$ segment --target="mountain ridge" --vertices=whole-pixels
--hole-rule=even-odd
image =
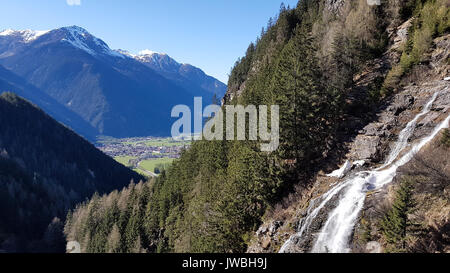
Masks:
[[[58,121],[66,126],[70,125],[70,127],[84,137],[92,142],[96,140],[97,131],[88,123],[79,116],[63,105],[58,102],[41,90],[30,84],[24,79],[0,65],[0,94],[4,92],[11,91],[13,90],[16,94],[34,103]]]

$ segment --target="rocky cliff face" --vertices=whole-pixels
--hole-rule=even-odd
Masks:
[[[337,12],[342,8],[345,3],[345,1],[343,0],[327,0],[326,2],[325,0],[325,5],[326,9],[333,12]]]
[[[373,109],[372,118],[354,116],[347,118],[345,125],[348,129],[342,137],[342,142],[340,146],[340,162],[348,161],[353,163],[348,175],[358,170],[373,168],[383,162],[397,139],[400,132],[422,109],[435,92],[439,92],[430,112],[418,121],[414,133],[409,141],[412,143],[430,134],[434,127],[448,116],[450,112],[450,81],[444,79],[449,76],[450,68],[448,61],[450,50],[450,34],[434,40],[426,61],[417,66],[411,76],[404,80],[408,83],[393,96],[377,109]],[[323,166],[322,171],[318,172],[312,182],[310,187],[298,189],[295,196],[290,196],[287,205],[281,205],[275,209],[257,231],[247,252],[277,252],[286,240],[291,237],[293,243],[287,252],[306,252],[310,251],[319,231],[326,220],[328,214],[336,205],[340,195],[335,196],[317,216],[310,227],[312,231],[300,237],[291,236],[297,232],[304,223],[306,215],[319,204],[316,200],[325,193],[334,185],[341,183],[342,179],[326,176],[333,168],[329,166]],[[399,50],[407,40],[410,20],[390,31],[391,46],[380,59],[372,60],[363,71],[355,77],[356,87],[349,99],[349,105],[356,101],[358,96],[365,96],[370,85],[376,78],[385,75],[392,65],[398,62],[400,57]],[[374,229],[369,229],[373,234],[369,237],[373,240],[362,240],[362,234],[367,231],[367,221],[373,225],[375,219],[380,217],[376,204],[386,203],[392,196],[392,187],[399,179],[394,179],[392,185],[388,185],[375,192],[368,192],[365,204],[356,226],[350,247],[353,252],[378,252],[383,251],[382,247],[383,243]],[[448,211],[449,204],[440,202],[440,211]],[[447,218],[439,216],[441,225],[445,225]],[[429,220],[431,216],[423,210],[423,217]],[[448,149],[443,151],[448,154]]]

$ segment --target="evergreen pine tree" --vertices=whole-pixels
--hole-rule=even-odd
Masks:
[[[413,180],[409,178],[405,178],[400,183],[399,188],[396,192],[395,199],[391,209],[387,213],[381,222],[381,231],[386,241],[392,246],[394,251],[405,251],[406,245],[406,239],[408,228],[411,224],[408,218],[408,214],[414,210],[415,202],[414,204],[413,194],[414,184]]]
[[[320,155],[326,135],[328,135],[327,115],[330,111],[330,105],[331,101],[328,96],[327,91],[322,85],[319,70],[313,48],[314,44],[310,34],[301,29],[297,29],[296,34],[282,51],[273,80],[273,93],[275,97],[276,104],[280,105],[280,144],[279,153],[282,158],[295,162],[299,173],[305,164],[311,164],[311,160],[317,159]]]
[[[121,234],[120,234],[118,226],[115,223],[110,234],[109,233],[108,240],[106,246],[106,252],[109,253],[119,253],[120,249]]]

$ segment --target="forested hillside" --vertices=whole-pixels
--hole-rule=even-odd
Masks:
[[[65,252],[65,242],[62,232],[63,224],[67,211],[76,204],[90,197],[96,192],[105,193],[128,185],[131,180],[138,181],[144,178],[118,163],[98,150],[90,143],[50,117],[38,108],[23,99],[12,93],[7,92],[0,95],[0,219],[0,251],[15,252],[27,252],[58,251]]]
[[[94,199],[80,205],[66,223],[65,232],[69,240],[78,240],[85,251],[96,252],[246,252],[252,234],[263,220],[265,214],[296,188],[307,188],[312,176],[330,160],[339,156],[340,142],[372,116],[372,112],[402,84],[402,78],[414,64],[420,62],[420,50],[429,46],[428,40],[449,30],[447,8],[441,18],[439,7],[447,5],[445,0],[415,1],[384,1],[382,6],[368,6],[366,0],[351,1],[303,0],[293,9],[282,6],[276,18],[270,20],[255,43],[251,43],[245,56],[237,61],[231,73],[224,104],[280,105],[280,147],[273,153],[260,152],[260,143],[256,141],[196,141],[189,150],[155,181],[141,185],[132,185],[126,190]],[[355,86],[354,77],[367,62],[382,56],[388,44],[389,30],[415,15],[423,16],[423,3],[431,3],[434,21],[424,21],[433,25],[432,30],[423,33],[423,23],[419,20],[415,26],[416,31],[426,37],[419,37],[403,49],[402,68],[384,67],[385,72],[391,71],[386,78],[382,72],[363,86]],[[354,124],[357,119],[361,124]]]

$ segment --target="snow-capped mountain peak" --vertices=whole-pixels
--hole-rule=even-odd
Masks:
[[[182,65],[172,58],[166,54],[164,53],[160,53],[150,50],[147,49],[140,51],[139,54],[134,57],[134,59],[151,67],[154,69],[161,70],[176,72],[179,70]]]
[[[145,49],[141,51],[138,54],[138,56],[153,55],[155,54],[160,55],[166,55],[168,54],[156,52],[148,49]]]
[[[87,30],[81,27],[74,25],[72,26],[62,27],[61,29],[67,30],[71,32],[72,33],[77,33],[85,37],[86,36],[91,35]]]
[[[46,34],[50,31],[48,30],[44,31],[24,30],[16,30],[8,29],[1,32],[0,31],[0,36],[14,36],[19,37],[21,38],[23,42],[27,43],[31,42],[35,40],[41,36]]]
[[[31,43],[42,37],[48,37],[47,41],[67,43],[76,48],[84,51],[93,56],[108,55],[115,57],[125,58],[125,56],[117,51],[111,50],[105,42],[89,33],[88,31],[81,27],[77,26],[70,26],[64,27],[58,29],[42,31],[26,30],[16,30],[8,29],[0,32],[0,38],[3,37],[25,44]]]
[[[134,59],[137,55],[133,54],[126,50],[120,49],[115,49],[117,50],[113,50],[117,53],[130,58]]]
[[[72,26],[68,27],[64,27],[60,29],[68,33],[61,41],[66,42],[77,48],[78,48],[94,56],[98,55],[99,53],[104,54],[111,55],[111,56],[124,58],[123,54],[116,52],[118,51],[111,50],[107,44],[103,41],[92,35],[89,32],[82,28],[77,26]]]

